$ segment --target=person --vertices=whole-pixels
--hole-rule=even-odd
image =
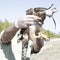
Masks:
[[[6,44],[10,42],[12,39],[15,36],[16,32],[20,29],[22,28],[27,28],[35,23],[34,22],[38,22],[38,20],[40,20],[41,18],[36,15],[33,15],[33,14],[26,14],[27,15],[22,16],[19,19],[17,19],[17,21],[15,21],[15,23],[8,27],[0,33],[0,41],[1,41],[1,43]],[[39,52],[41,48],[43,46],[42,42],[39,43],[37,42],[35,43],[34,47],[37,46],[38,48],[36,48],[34,49],[35,52]],[[51,16],[55,12],[51,10],[46,10],[44,13],[45,14],[44,17],[46,16]],[[32,41],[34,42],[33,40]],[[41,47],[40,47],[41,44]],[[43,18],[42,19],[43,19]],[[45,18],[44,18],[45,19]]]

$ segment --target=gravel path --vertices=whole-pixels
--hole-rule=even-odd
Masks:
[[[60,60],[60,39],[55,39],[51,41],[46,43],[45,44],[44,46],[38,54],[34,54],[31,56],[31,60]]]

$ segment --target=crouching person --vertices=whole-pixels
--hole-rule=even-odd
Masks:
[[[0,40],[3,44],[8,44],[9,42],[11,42],[12,38],[14,37],[17,31],[22,28],[28,28],[28,27],[33,25],[37,27],[36,25],[39,25],[42,26],[44,22],[44,20],[45,20],[46,16],[51,16],[54,12],[53,10],[47,10],[45,11],[45,9],[41,9],[40,11],[39,8],[35,8],[35,9],[29,9],[26,11],[26,15],[22,16],[16,22],[4,30],[4,31],[0,33],[2,35],[0,36]],[[43,42],[41,39],[38,38],[37,39],[33,39],[31,35],[31,32],[30,32],[30,36],[33,43],[33,50],[34,50],[34,52],[36,52],[36,53],[39,52],[44,43]],[[39,33],[40,32],[40,29],[36,29],[34,30],[34,34],[37,35],[37,33]],[[49,13],[48,11],[50,11]],[[48,12],[48,13],[47,12]],[[31,30],[30,30],[31,31]],[[32,30],[33,31],[33,30]],[[33,33],[33,32],[32,33]]]
[[[32,25],[35,24],[33,23],[37,21],[38,18],[39,20],[39,17],[32,15],[25,15],[21,17],[15,22],[15,23],[8,27],[0,33],[0,41],[2,44],[6,44],[10,43],[12,39],[15,35],[18,30],[22,28],[27,28]]]

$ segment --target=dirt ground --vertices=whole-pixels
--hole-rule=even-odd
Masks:
[[[44,48],[42,48],[40,52],[37,54],[35,54],[31,55],[31,60],[60,60],[60,39],[56,39],[53,41],[45,43]]]
[[[60,60],[60,39],[52,39],[51,41],[47,42],[46,41],[43,47],[39,53],[31,55],[31,60]],[[14,38],[12,41],[12,43],[8,45],[2,44],[0,44],[0,60],[22,60],[20,58],[21,52],[20,48],[21,44],[19,44],[21,43],[17,44],[17,38]]]

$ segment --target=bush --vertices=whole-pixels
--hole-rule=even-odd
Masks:
[[[42,33],[47,35],[48,37],[53,38],[60,38],[60,34],[57,34],[52,32],[48,30],[42,29]]]
[[[0,20],[0,32],[4,29],[11,25],[11,23],[10,23],[6,20],[4,21]]]

